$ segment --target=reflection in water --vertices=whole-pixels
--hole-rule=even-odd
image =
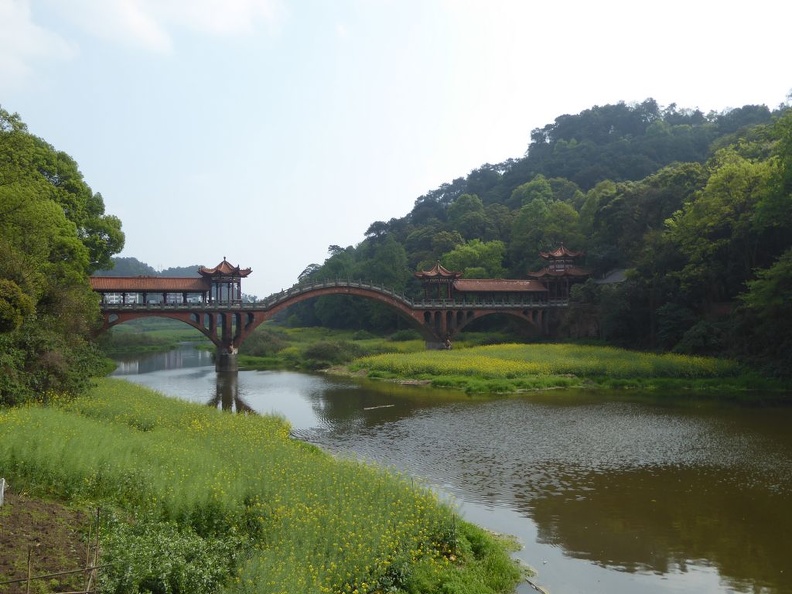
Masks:
[[[682,573],[697,565],[717,567],[722,578],[736,591],[754,591],[754,585],[774,591],[792,591],[792,576],[783,570],[789,563],[792,528],[788,494],[783,496],[756,484],[745,470],[738,467],[727,473],[719,468],[671,466],[665,467],[647,467],[616,471],[579,473],[567,483],[573,486],[556,493],[520,502],[521,509],[537,523],[540,542],[563,547],[567,554],[606,567],[627,572]]]
[[[788,559],[792,546],[792,408],[726,406],[665,399],[661,405],[599,394],[559,392],[482,401],[388,384],[368,384],[289,372],[244,372],[216,375],[212,367],[158,371],[125,376],[169,394],[229,410],[280,414],[292,424],[293,434],[338,454],[371,460],[421,478],[455,499],[471,521],[520,536],[526,547],[518,556],[539,568],[538,581],[555,594],[607,592],[611,594],[686,592],[792,594],[792,572]]]
[[[343,453],[351,453],[427,478],[462,501],[518,512],[535,525],[536,546],[525,554],[528,561],[549,556],[545,547],[560,548],[567,558],[581,559],[609,571],[598,579],[604,588],[566,591],[634,592],[635,582],[624,583],[625,575],[646,576],[640,591],[792,592],[792,573],[787,568],[792,540],[792,439],[776,431],[779,416],[790,422],[790,409],[752,410],[661,408],[595,396],[555,393],[551,396],[524,397],[484,402],[459,402],[439,407],[417,407],[410,416],[388,422],[377,428],[352,431],[333,428],[308,432],[321,446]],[[713,579],[710,569],[717,569],[716,584],[703,587],[700,579]],[[558,578],[568,585],[574,579],[568,567]],[[514,523],[508,529],[519,533]]]
[[[213,364],[213,354],[209,351],[196,349],[191,346],[184,348],[176,349],[166,352],[154,353],[140,357],[134,356],[121,356],[117,362],[117,367],[113,375],[128,375],[149,373],[163,370],[188,368],[208,366]]]
[[[208,404],[224,411],[250,413],[255,412],[239,395],[238,374],[235,372],[217,372],[215,396]]]

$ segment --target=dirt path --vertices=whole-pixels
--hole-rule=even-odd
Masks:
[[[87,513],[71,509],[60,504],[29,497],[24,494],[17,494],[6,490],[4,503],[0,509],[0,583],[11,580],[26,578],[29,550],[33,577],[84,568],[86,564],[87,552],[86,548],[90,519]],[[80,573],[31,582],[31,593],[73,591],[84,588],[84,576]],[[0,585],[0,594],[20,594],[26,592],[26,583]]]

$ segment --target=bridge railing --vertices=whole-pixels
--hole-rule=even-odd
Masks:
[[[358,280],[324,279],[303,284],[299,284],[255,302],[245,302],[225,303],[221,302],[203,303],[151,303],[101,304],[102,311],[181,311],[266,310],[299,295],[327,288],[353,288],[371,291],[384,295],[413,309],[464,309],[490,308],[507,309],[568,307],[568,300],[537,300],[532,298],[512,300],[482,299],[434,299],[412,300],[402,292],[398,292],[381,284]]]
[[[298,295],[315,291],[319,289],[330,288],[355,288],[374,291],[392,298],[403,303],[408,306],[412,307],[415,303],[407,297],[403,292],[398,292],[383,285],[359,280],[325,279],[320,281],[313,281],[308,283],[295,285],[290,288],[270,296],[258,303],[267,306],[272,306]]]

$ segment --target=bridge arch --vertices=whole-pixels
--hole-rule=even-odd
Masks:
[[[104,314],[104,322],[101,330],[105,331],[129,321],[151,317],[173,319],[184,323],[196,329],[209,339],[218,348],[223,348],[223,333],[224,319],[216,317],[214,312],[189,312],[164,309],[151,311],[144,311],[137,308],[128,311],[115,311]],[[239,324],[236,318],[231,318],[232,327]]]
[[[548,314],[554,306],[567,304],[530,300],[521,303],[509,301],[470,302],[445,299],[414,302],[402,295],[383,287],[361,282],[337,281],[325,281],[293,287],[257,303],[226,302],[220,303],[101,303],[104,320],[103,330],[130,320],[146,317],[163,317],[181,321],[197,329],[217,346],[217,369],[235,369],[235,357],[241,344],[258,326],[297,303],[324,296],[343,295],[360,297],[381,303],[396,313],[421,334],[429,348],[443,348],[460,331],[474,321],[495,314],[505,314],[527,322],[541,334],[547,331]],[[222,362],[233,359],[234,364]]]
[[[251,332],[259,325],[296,304],[305,301],[325,296],[353,296],[368,299],[383,304],[396,313],[412,327],[419,332],[424,340],[430,343],[439,339],[432,331],[431,327],[425,324],[421,313],[409,299],[388,289],[365,283],[341,281],[330,281],[302,286],[298,286],[276,295],[265,300],[266,310],[261,317],[255,317],[249,320],[248,325]]]

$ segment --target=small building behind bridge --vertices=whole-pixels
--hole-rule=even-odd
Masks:
[[[563,244],[555,250],[539,254],[549,263],[539,271],[527,273],[528,279],[464,279],[461,272],[448,270],[438,262],[430,269],[414,273],[415,277],[423,283],[425,300],[439,300],[462,301],[472,303],[546,303],[568,300],[571,288],[575,284],[584,281],[591,276],[591,272],[577,264],[578,259],[584,256],[584,252],[568,250]]]

